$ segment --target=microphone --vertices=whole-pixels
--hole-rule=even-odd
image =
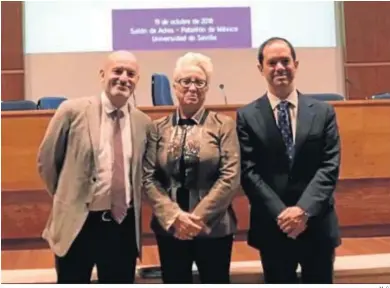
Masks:
[[[224,98],[225,105],[227,105],[227,99],[224,89],[224,84],[219,84],[219,87]]]

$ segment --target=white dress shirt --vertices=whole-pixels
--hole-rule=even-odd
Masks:
[[[97,174],[96,191],[92,200],[89,206],[90,210],[98,211],[103,210],[111,210],[110,206],[112,169],[114,159],[113,158],[113,136],[115,121],[110,115],[116,108],[112,104],[104,92],[101,95],[102,108],[100,132],[100,139],[96,166],[97,168]],[[129,207],[131,201],[131,186],[130,182],[131,172],[132,145],[131,136],[131,126],[129,109],[131,109],[128,102],[121,109],[125,115],[120,120],[120,126],[122,138],[124,162],[124,171],[126,195],[126,201]]]
[[[297,123],[298,101],[298,94],[296,90],[295,88],[285,100],[289,102],[290,103],[289,108],[291,123],[294,143],[295,143],[296,131]],[[278,111],[277,106],[282,100],[268,91],[267,96],[270,102],[274,115],[277,124],[278,126]]]

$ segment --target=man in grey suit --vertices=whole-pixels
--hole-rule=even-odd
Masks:
[[[147,128],[151,119],[132,105],[129,100],[139,80],[139,67],[133,54],[126,51],[117,51],[110,54],[100,74],[104,92],[97,96],[68,100],[62,103],[51,120],[38,152],[38,170],[53,200],[52,210],[43,234],[55,255],[58,283],[90,283],[92,268],[96,264],[99,283],[134,283],[136,260],[141,255],[141,194],[142,158],[145,148]]]

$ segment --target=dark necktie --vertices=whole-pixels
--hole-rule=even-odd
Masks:
[[[187,127],[190,126],[194,125],[197,123],[192,119],[179,119],[178,125],[180,126],[184,126],[183,128],[182,143],[181,148],[182,146],[182,153],[180,159],[180,167],[179,165],[180,177],[181,187],[177,193],[177,202],[180,208],[184,211],[189,211],[189,190],[185,187],[186,173],[185,152],[185,148],[187,133]]]
[[[127,212],[126,195],[125,181],[124,172],[124,167],[123,148],[121,131],[120,126],[120,120],[124,115],[122,110],[116,110],[112,113],[113,119],[115,122],[114,126],[113,141],[113,161],[112,172],[111,195],[111,199],[112,203],[111,208],[111,212],[113,217],[116,222],[121,223],[126,216]]]
[[[294,154],[294,146],[292,128],[289,110],[289,106],[290,104],[289,102],[284,100],[280,102],[277,106],[278,112],[278,125],[281,132],[284,143],[285,143],[287,156],[289,157],[290,165],[292,161]]]

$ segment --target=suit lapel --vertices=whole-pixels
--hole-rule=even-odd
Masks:
[[[131,138],[130,140],[132,144],[131,171],[131,180],[134,185],[135,181],[135,175],[138,168],[137,169],[137,164],[139,161],[139,157],[140,157],[144,156],[139,154],[142,150],[140,146],[144,144],[144,138],[139,135],[143,135],[144,131],[141,131],[141,127],[143,129],[142,125],[136,125],[137,121],[137,111],[135,107],[132,107],[129,103],[128,107],[129,107],[130,122],[131,128]]]
[[[87,111],[88,125],[89,129],[89,136],[92,144],[93,150],[94,151],[98,151],[100,139],[101,114],[102,108],[100,97],[92,97],[90,101],[90,105]]]
[[[276,122],[272,109],[271,105],[268,98],[265,93],[265,95],[261,97],[258,101],[256,105],[258,109],[256,114],[254,115],[258,125],[257,128],[258,135],[270,146],[276,147],[276,149],[284,150],[286,149],[279,129]]]
[[[295,149],[295,153],[297,153],[301,147],[305,140],[311,128],[315,115],[311,108],[313,104],[313,103],[307,101],[305,97],[309,97],[308,96],[304,96],[300,94],[298,96],[298,106],[296,134]]]

